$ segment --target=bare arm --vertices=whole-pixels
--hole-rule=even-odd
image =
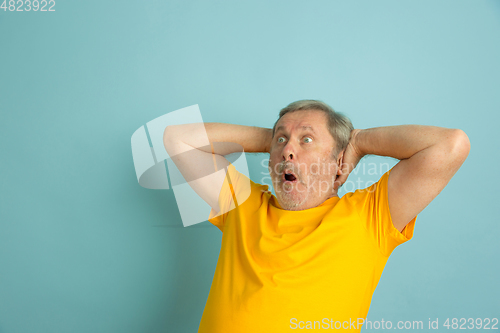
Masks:
[[[220,123],[196,123],[192,124],[166,126],[163,139],[166,150],[183,176],[197,194],[217,212],[219,212],[218,199],[225,177],[225,172],[216,172],[227,167],[229,163],[223,155],[244,151],[249,153],[269,152],[269,148],[272,138],[272,130],[264,128]]]
[[[400,231],[436,197],[448,183],[466,159],[470,149],[470,143],[468,137],[462,130],[420,125],[403,125],[395,126],[372,128],[364,130],[357,129],[352,131],[350,143],[344,154],[344,163],[355,165],[362,156],[369,154],[394,157],[400,160],[390,173],[388,184],[389,209],[394,226]],[[338,179],[343,183],[352,166]]]

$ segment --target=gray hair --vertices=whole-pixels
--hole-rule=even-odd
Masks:
[[[347,147],[349,140],[351,131],[353,130],[353,126],[349,118],[343,114],[335,111],[327,104],[318,100],[300,100],[291,103],[280,111],[279,116],[273,127],[272,134],[274,138],[275,129],[278,122],[285,114],[302,110],[316,110],[326,112],[328,119],[328,127],[329,131],[336,143],[336,155]]]

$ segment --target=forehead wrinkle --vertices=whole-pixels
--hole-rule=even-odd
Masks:
[[[305,130],[309,130],[314,133],[316,133],[316,132],[312,126],[306,125],[304,125],[300,128],[304,131]],[[281,125],[276,128],[276,132],[280,131],[281,130],[285,130],[285,127],[282,125]]]
[[[316,133],[313,127],[311,126],[302,126],[302,129],[305,130],[309,130],[313,132],[314,133]]]

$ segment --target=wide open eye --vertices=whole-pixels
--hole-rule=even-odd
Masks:
[[[304,142],[309,143],[313,141],[312,138],[308,137],[305,137],[304,140]]]
[[[278,139],[278,143],[282,143],[285,142],[285,138],[283,137],[279,137]]]

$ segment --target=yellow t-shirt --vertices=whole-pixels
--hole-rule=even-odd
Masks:
[[[219,198],[221,212],[217,217],[212,209],[209,220],[223,232],[220,254],[209,294],[199,328],[199,333],[291,332],[297,329],[347,329],[358,333],[363,325],[357,320],[366,318],[373,293],[389,256],[395,247],[412,238],[416,216],[401,233],[393,226],[388,205],[387,184],[390,171],[386,172],[379,181],[366,189],[345,194],[342,198],[332,197],[316,207],[300,211],[283,210],[266,185],[254,183],[230,165]]]

